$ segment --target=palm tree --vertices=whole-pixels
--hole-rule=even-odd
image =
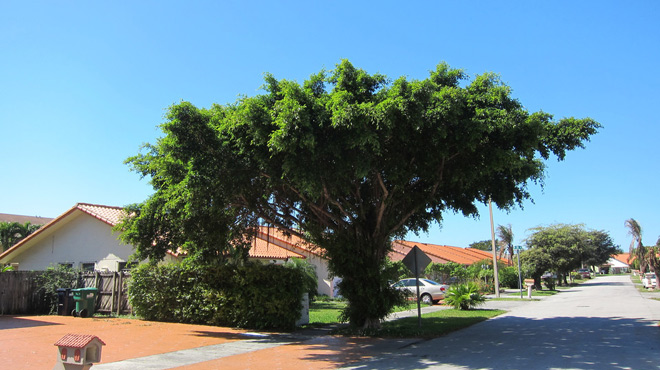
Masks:
[[[27,221],[24,225],[17,222],[0,222],[0,252],[4,251],[20,241],[38,229],[42,225],[34,225]]]
[[[631,218],[626,220],[624,225],[628,228],[628,234],[632,236],[631,243],[629,249],[629,262],[632,257],[637,259],[639,263],[639,269],[642,274],[646,272],[647,263],[646,256],[646,249],[642,243],[642,229],[640,225],[635,219]]]
[[[500,241],[500,247],[501,245],[499,257],[501,258],[505,248],[509,256],[509,260],[513,261],[514,248],[513,243],[513,239],[514,235],[513,234],[512,227],[510,224],[506,226],[498,225],[497,232],[498,238]]]

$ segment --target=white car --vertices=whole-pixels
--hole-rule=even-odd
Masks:
[[[656,275],[653,273],[646,273],[641,277],[642,285],[646,288],[655,288],[657,285]]]
[[[448,285],[438,283],[428,279],[419,278],[420,299],[422,303],[432,305],[430,304],[436,303],[444,298],[445,293],[449,287]],[[403,279],[392,285],[394,287],[400,290],[404,290],[409,293],[410,296],[415,297],[417,292],[416,283],[416,278],[410,278],[408,279]]]

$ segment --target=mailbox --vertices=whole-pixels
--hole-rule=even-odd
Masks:
[[[69,370],[76,369],[88,369],[95,363],[101,361],[101,354],[102,346],[106,344],[99,338],[93,335],[71,334],[67,334],[55,343],[58,348],[58,361],[52,370],[65,369]]]

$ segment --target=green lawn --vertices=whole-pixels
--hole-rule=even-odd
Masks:
[[[336,333],[347,335],[363,335],[381,337],[414,337],[429,338],[441,336],[453,331],[461,329],[506,312],[501,310],[472,310],[464,311],[452,309],[448,309],[422,315],[422,328],[419,328],[417,316],[384,322],[381,329],[369,332],[347,328],[338,329]],[[315,301],[310,304],[310,325],[314,326],[338,323],[338,317],[347,303],[343,301]],[[417,307],[416,303],[403,307],[398,307],[397,311],[413,309]]]
[[[334,324],[339,322],[339,317],[343,309],[346,305],[345,301],[328,300],[330,301],[315,301],[310,303],[310,308],[309,312],[310,318],[310,325]],[[405,306],[400,306],[395,308],[395,312],[403,311],[417,308],[417,305],[414,301]]]
[[[422,315],[422,324],[420,328],[418,317],[410,317],[384,322],[381,329],[369,331],[351,329],[347,327],[338,330],[338,334],[351,335],[361,335],[379,337],[414,338],[432,338],[437,337],[468,327],[477,323],[499,315],[506,311],[500,310],[494,310],[482,309],[468,310],[446,309]]]
[[[342,301],[315,301],[310,303],[309,315],[310,323],[311,325],[326,324],[338,323],[338,319],[342,309],[346,306],[346,302]]]

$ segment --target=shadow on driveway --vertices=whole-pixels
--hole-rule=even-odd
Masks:
[[[52,322],[42,321],[34,319],[29,319],[24,317],[8,316],[0,316],[0,330],[9,329],[26,328],[43,326],[60,325],[62,324]]]
[[[535,319],[508,316],[491,320],[485,325],[478,325],[445,337],[437,338],[397,352],[396,356],[386,357],[379,360],[354,365],[351,369],[416,369],[443,368],[508,370],[517,369],[582,369],[587,370],[660,369],[658,354],[660,350],[660,328],[644,320],[617,318],[566,317]]]

